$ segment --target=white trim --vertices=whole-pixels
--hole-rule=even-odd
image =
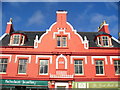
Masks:
[[[56,58],[56,69],[58,69],[58,60],[60,57],[64,58],[65,62],[65,69],[67,69],[67,58],[63,55],[62,54],[60,55]]]
[[[111,37],[111,38],[120,44],[120,41],[114,37]]]
[[[70,33],[66,33],[65,30],[58,30],[58,32],[54,32],[53,35],[53,39],[55,39],[56,35],[56,34],[60,34],[60,32],[64,32],[63,33],[68,35],[68,39],[70,39]]]
[[[8,34],[6,33],[5,33],[0,37],[0,41]]]
[[[42,34],[42,35],[38,41],[34,40],[34,43],[35,45],[35,41],[37,43],[41,43],[42,38],[46,35],[47,35],[50,30],[51,32],[51,28],[56,24],[56,22],[52,24],[49,29],[48,28],[44,34]],[[38,46],[35,46],[34,44],[34,48],[38,48]],[[36,39],[36,38],[35,37],[35,39]]]
[[[36,65],[38,62],[38,58],[50,58],[50,64],[52,64],[52,56],[42,55],[36,55]]]
[[[62,14],[67,14],[67,11],[56,11],[56,13],[62,13],[60,14],[64,13]]]
[[[120,56],[110,56],[110,64],[113,64],[113,58],[120,58]]]
[[[82,43],[83,44],[84,44],[83,39],[77,32],[77,30],[74,30],[73,26],[68,22],[66,22],[71,28],[74,33],[75,34],[81,39]]]
[[[91,56],[91,60],[93,65],[94,63],[94,58],[96,58],[103,59],[104,57],[105,61],[105,64],[108,64],[107,60],[107,56]]]
[[[80,39],[83,45],[84,44],[84,48],[87,49],[89,48],[89,43],[88,43],[90,41],[86,40],[84,41],[83,38],[77,33],[77,30],[74,29],[73,26],[69,22],[66,22],[71,28],[75,35],[76,34]],[[87,47],[85,47],[85,45],[87,43]],[[87,42],[86,41],[87,41]]]
[[[78,58],[76,59],[83,58],[85,59],[85,64],[87,64],[87,56],[72,56],[70,57],[71,63],[72,65],[73,63],[73,58]]]
[[[5,56],[10,57],[9,62],[10,63],[12,59],[12,55],[2,55],[4,54],[0,55],[1,56]]]
[[[69,88],[69,86],[67,82],[55,82],[55,88],[57,88],[57,86],[65,86],[65,88]]]
[[[38,43],[41,43],[42,38],[47,34],[48,34],[49,31],[51,31],[51,29],[56,23],[56,22],[52,24],[49,29],[47,29],[45,33],[42,35],[38,41]]]
[[[17,61],[19,56],[20,57],[29,57],[28,61],[29,60],[28,64],[29,63],[31,63],[31,55],[16,55],[15,60],[15,64]]]

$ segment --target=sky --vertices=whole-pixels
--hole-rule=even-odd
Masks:
[[[67,21],[73,26],[73,28],[79,32],[98,32],[97,27],[101,24],[103,20],[106,20],[109,25],[110,34],[115,37],[118,38],[118,3],[116,2],[2,2],[0,9],[2,8],[2,31],[0,34],[0,36],[5,33],[6,25],[10,18],[14,19],[13,20],[13,24],[15,31],[19,31],[17,30],[24,31],[44,31],[50,27],[56,20],[56,11],[59,10],[66,10],[68,13],[67,17]],[[0,16],[1,18],[1,14]]]

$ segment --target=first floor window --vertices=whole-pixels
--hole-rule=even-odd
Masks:
[[[114,60],[114,62],[115,74],[120,74],[120,60]]]
[[[47,74],[48,72],[48,60],[40,60],[40,74]]]
[[[74,68],[75,74],[83,74],[83,60],[74,60]]]
[[[0,71],[1,73],[5,73],[6,72],[8,59],[6,59],[2,58],[4,59],[0,59]]]
[[[28,60],[26,59],[21,59],[20,58],[19,63],[18,73],[26,73],[27,63]]]
[[[104,74],[104,64],[103,60],[95,60],[96,68],[96,74]]]

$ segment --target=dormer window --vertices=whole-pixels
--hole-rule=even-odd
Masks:
[[[13,38],[13,44],[19,44],[20,36],[21,35],[14,35]]]
[[[57,46],[60,47],[67,47],[67,37],[65,36],[57,36]]]
[[[102,36],[103,47],[104,46],[109,46],[109,41],[107,36]]]
[[[97,36],[97,45],[101,47],[111,47],[112,45],[111,41],[111,37],[107,36],[103,36],[99,35],[101,36]]]
[[[9,45],[13,46],[17,46],[24,45],[25,37],[23,34],[12,34],[10,40],[10,44]]]

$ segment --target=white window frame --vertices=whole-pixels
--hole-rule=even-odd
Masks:
[[[6,72],[0,72],[0,74],[6,74],[7,70],[7,66],[6,68]],[[7,59],[7,63],[6,63],[8,67],[8,58],[0,58],[1,59]],[[0,63],[1,64],[6,64],[4,63]]]
[[[39,62],[39,75],[48,75],[49,71],[49,60],[47,59],[40,59]],[[47,73],[40,73],[40,62],[41,60],[48,61],[48,68]]]
[[[81,60],[79,59],[75,60],[74,61],[74,74],[77,75],[84,75],[84,64],[82,58]],[[76,74],[75,71],[75,61],[80,61],[78,60],[82,61],[82,64],[80,64],[77,66],[81,65],[82,67],[82,73],[80,74]]]
[[[25,37],[24,35],[17,34],[13,35],[12,35],[10,40],[10,44],[8,45],[15,46],[24,45]],[[14,37],[17,35],[19,36],[19,40],[18,44],[14,44]],[[22,41],[22,42],[19,41],[23,40]],[[23,37],[23,38],[22,39],[22,37]]]
[[[108,47],[109,45],[109,37],[108,36],[102,36],[102,42],[104,47]],[[104,41],[107,40],[108,45],[104,45]],[[103,37],[106,37],[104,38],[108,37],[106,38],[108,39],[103,39]]]
[[[67,42],[67,36],[61,36],[57,36],[57,47],[62,47],[67,47]],[[63,38],[65,38],[66,40],[65,42],[66,44],[65,46],[63,45],[63,41],[64,41]],[[59,37],[60,41],[60,46],[58,46],[58,37]]]
[[[28,59],[19,59],[18,64],[18,74],[27,74],[27,69],[28,63]],[[20,73],[19,70],[20,65],[19,67],[20,63],[20,60],[27,60],[26,65],[26,72],[24,73]]]
[[[104,60],[95,60],[95,72],[96,70],[96,61],[102,61],[103,63],[103,74],[97,74],[97,73],[96,71],[96,75],[105,75],[105,70],[104,66],[105,68],[104,64]],[[100,66],[100,65],[99,64],[99,66]]]
[[[114,63],[114,72],[115,70],[115,66],[119,67],[120,65],[119,64],[115,65]],[[120,73],[117,74],[115,71],[115,75],[120,75]],[[120,61],[120,60],[113,60],[113,62],[116,61]]]

